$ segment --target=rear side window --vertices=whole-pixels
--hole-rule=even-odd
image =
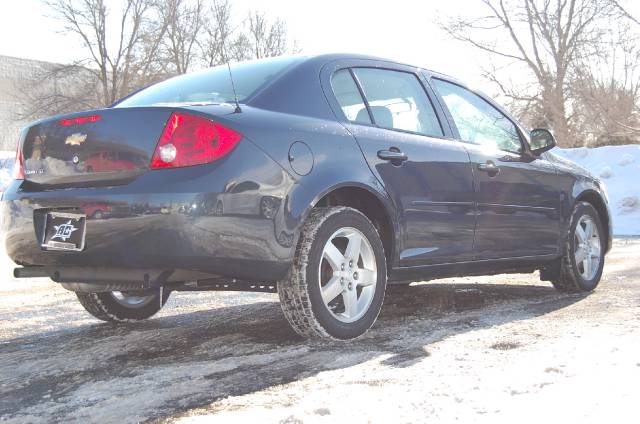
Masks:
[[[210,103],[230,103],[234,101],[234,95],[227,64],[175,77],[153,85],[134,94],[116,105],[116,107],[129,107],[163,105]],[[277,77],[290,67],[301,61],[303,57],[279,57],[238,63],[230,65],[239,101],[243,102],[264,85]]]
[[[437,79],[433,79],[434,86],[442,97],[455,123],[462,141],[511,152],[518,153],[523,149],[519,133],[516,127],[504,114],[478,95],[458,85]]]
[[[362,123],[371,124],[371,120],[364,101],[356,84],[351,75],[350,70],[342,69],[333,74],[331,81],[331,85],[335,96],[344,114],[349,121]]]
[[[426,135],[439,137],[443,136],[443,132],[433,107],[423,87],[415,75],[407,72],[368,68],[355,68],[354,73],[360,84],[370,108],[375,124],[381,127],[408,131]]]

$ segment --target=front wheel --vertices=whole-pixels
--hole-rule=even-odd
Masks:
[[[559,273],[552,280],[554,287],[560,291],[567,292],[584,292],[594,290],[600,281],[604,265],[604,235],[601,221],[597,212],[593,206],[586,202],[580,202],[575,207],[570,221],[569,232],[566,242],[564,256],[561,260]]]
[[[384,298],[387,277],[386,262],[383,245],[376,229],[369,219],[357,210],[345,207],[315,208],[303,226],[292,267],[287,280],[277,283],[278,291],[283,312],[293,329],[303,337],[339,339],[353,339],[365,333],[374,323],[381,309]]]
[[[122,292],[118,291],[95,293],[88,293],[76,292],[78,299],[85,310],[95,317],[103,321],[116,322],[144,320],[156,314],[164,305],[169,297],[170,291],[166,290],[162,290],[162,301],[160,298],[160,292],[155,291],[130,291]]]

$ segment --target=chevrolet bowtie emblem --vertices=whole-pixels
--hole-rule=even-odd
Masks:
[[[81,145],[86,139],[88,135],[79,133],[74,133],[67,137],[65,143],[66,145],[77,146]]]

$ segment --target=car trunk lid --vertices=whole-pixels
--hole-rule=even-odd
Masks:
[[[115,183],[129,179],[147,170],[156,145],[168,118],[172,112],[171,108],[124,108],[122,109],[104,109],[57,117],[41,121],[29,128],[23,143],[24,167],[25,179],[36,184],[53,185],[99,185],[104,182]]]
[[[233,112],[232,106],[224,104],[199,105],[182,104],[161,106],[109,108],[55,117],[37,122],[27,129],[22,148],[24,163],[24,177],[33,188],[84,187],[125,184],[150,169],[150,163],[161,136],[168,121],[174,112],[199,115],[215,120]]]

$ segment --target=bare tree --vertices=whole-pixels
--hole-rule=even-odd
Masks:
[[[212,66],[227,62],[278,55],[287,52],[287,37],[285,24],[280,19],[270,22],[263,13],[256,13],[235,25],[229,0],[120,0],[120,9],[109,9],[107,0],[43,0],[68,33],[77,37],[85,57],[70,65],[54,65],[42,67],[35,76],[21,82],[20,119],[35,119],[48,115],[107,106],[132,91],[173,75],[182,74],[201,66]]]
[[[234,24],[230,2],[226,0],[213,0],[207,15],[206,23],[204,27],[206,35],[200,43],[203,60],[209,67],[231,61],[237,61],[270,57],[281,55],[289,52],[298,53],[297,45],[289,49],[287,29],[285,24],[280,18],[270,22],[265,13],[257,11],[249,13],[246,19],[238,24]]]
[[[102,106],[99,94],[99,82],[92,71],[80,66],[72,65],[44,64],[35,71],[32,76],[21,81],[14,88],[15,93],[19,93],[15,100],[21,107],[14,112],[14,118],[23,121],[30,121],[47,116],[94,108]]]
[[[135,88],[157,78],[153,73],[159,69],[156,65],[158,50],[168,23],[158,20],[156,4],[153,0],[125,0],[122,8],[117,17],[118,25],[112,29],[109,24],[114,21],[107,19],[110,13],[105,0],[45,0],[56,18],[62,22],[66,31],[78,36],[87,54],[87,58],[75,65],[83,65],[94,73],[101,86],[101,105],[108,105]],[[110,43],[112,30],[115,31],[115,46]]]
[[[606,56],[595,56],[584,62],[576,70],[571,86],[571,94],[575,107],[579,112],[577,122],[580,126],[580,132],[591,135],[596,144],[616,144],[637,142],[640,135],[640,112],[639,108],[640,94],[640,36],[634,33],[627,22],[616,22],[616,25],[610,25],[610,36],[603,40],[603,45],[608,45]]]
[[[284,54],[287,50],[287,32],[285,23],[280,18],[270,22],[267,18],[264,13],[258,11],[249,14],[248,21],[248,30],[251,46],[253,58],[261,58],[277,56]]]
[[[521,102],[536,103],[546,124],[553,128],[560,142],[566,145],[574,145],[579,138],[572,133],[572,121],[574,117],[568,101],[569,84],[575,67],[584,59],[601,53],[602,23],[616,12],[615,6],[608,0],[477,0],[483,3],[487,14],[480,17],[469,18],[457,17],[441,27],[455,38],[510,64],[517,63],[524,66],[535,78],[537,91],[527,93],[502,87],[504,95]]]
[[[214,66],[220,64],[225,63],[229,60],[241,60],[245,57],[238,57],[234,45],[237,43],[238,35],[236,35],[237,29],[233,26],[232,19],[232,10],[229,1],[225,0],[213,0],[212,3],[205,16],[204,35],[199,43],[201,52],[202,59],[206,66]]]
[[[636,24],[640,25],[640,19],[635,16],[633,16],[621,2],[616,0],[612,0],[612,2],[617,9],[621,12],[623,16],[629,19]]]
[[[162,14],[161,19],[166,21],[166,31],[162,46],[162,50],[166,57],[166,64],[172,69],[168,69],[168,73],[183,74],[187,72],[195,61],[195,49],[197,46],[197,40],[203,25],[203,16],[204,6],[202,0],[160,0],[160,9]]]

